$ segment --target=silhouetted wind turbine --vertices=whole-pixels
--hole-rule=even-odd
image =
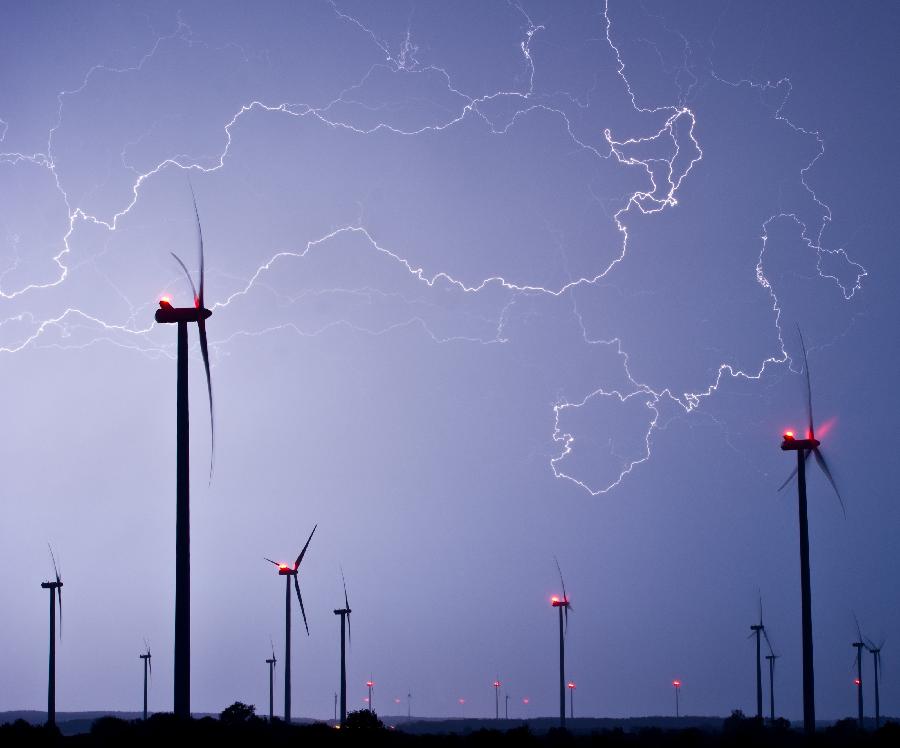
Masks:
[[[277,661],[274,650],[274,643],[270,642],[272,645],[272,655],[270,659],[266,659],[266,662],[269,666],[269,721],[272,722],[274,718],[274,674]]]
[[[570,605],[560,567],[557,559],[555,559],[560,578],[562,590],[562,599],[555,595],[551,599],[552,606],[559,609],[559,643],[560,665],[559,673],[560,727],[565,728],[566,719],[565,700],[566,687],[565,672],[565,636],[567,632],[567,621]]]
[[[344,590],[345,604],[344,608],[334,610],[333,613],[340,616],[341,630],[340,691],[340,725],[344,726],[346,720],[347,708],[346,665],[346,660],[345,639],[350,639],[350,616],[351,610],[349,604],[346,585],[343,571],[341,568],[342,581]]]
[[[62,612],[61,589],[63,585],[52,549],[48,544],[54,571],[55,581],[41,583],[41,588],[49,590],[50,598],[50,625],[49,632],[50,636],[49,655],[47,725],[54,728],[56,722],[55,704],[56,636],[55,630],[56,616],[56,601],[58,596],[59,604],[60,640],[62,636]]]
[[[755,635],[756,643],[756,685],[757,707],[757,718],[763,720],[763,699],[762,678],[761,655],[761,635],[765,637],[768,643],[768,637],[763,623],[762,604],[762,600],[760,596],[759,603],[759,623],[751,626],[751,637]]]
[[[156,323],[177,325],[177,359],[176,536],[176,585],[174,659],[174,711],[177,717],[190,717],[190,509],[188,367],[187,325],[194,322],[198,324],[200,348],[206,374],[210,408],[210,421],[212,437],[210,476],[211,481],[214,449],[214,430],[213,407],[206,326],[206,319],[213,313],[204,306],[204,290],[205,282],[203,240],[196,201],[191,190],[197,229],[199,256],[199,293],[195,287],[186,266],[177,255],[171,253],[185,273],[194,295],[194,307],[174,308],[166,295],[159,302],[160,307],[155,314]]]
[[[499,720],[499,690],[502,684],[499,680],[498,676],[492,684],[495,691],[495,719]]]
[[[284,677],[285,681],[284,690],[285,705],[284,710],[284,720],[290,724],[291,718],[291,577],[294,581],[294,587],[303,618],[307,634],[310,635],[299,585],[298,576],[299,567],[304,557],[312,537],[316,529],[316,525],[295,561],[293,568],[285,563],[278,563],[268,558],[264,559],[277,566],[279,575],[284,576],[286,580],[285,597],[286,612],[285,625],[286,629],[285,638]]]
[[[574,690],[576,689],[576,685],[574,681],[570,681],[567,685],[569,690],[570,698],[570,718],[574,720]]]
[[[774,672],[775,660],[779,657],[770,649],[770,654],[765,656],[769,664],[770,688],[770,719],[774,724],[775,716],[775,707],[774,684]]]
[[[870,640],[866,638],[867,646],[867,650],[873,655],[875,695],[875,722],[876,730],[880,728],[880,695],[879,693],[881,665],[881,650],[884,644],[884,639],[877,646]]]
[[[366,683],[368,690],[368,696],[366,700],[368,704],[368,710],[373,713],[373,693],[374,681],[370,678]]]
[[[151,653],[149,644],[145,642],[146,652],[138,656],[143,662],[143,720],[147,720],[148,714],[148,670],[152,675]]]
[[[858,635],[857,640],[850,645],[856,649],[856,658],[857,674],[856,683],[858,694],[858,721],[859,729],[864,729],[863,681],[862,674],[862,652],[866,645],[861,632],[858,620],[855,620]]]
[[[807,438],[797,439],[792,431],[786,431],[781,446],[782,451],[797,451],[797,466],[784,483],[779,487],[779,491],[788,485],[796,474],[798,481],[798,496],[800,543],[803,664],[803,695],[804,729],[808,735],[815,732],[814,668],[812,626],[809,546],[805,462],[812,455],[832,486],[843,508],[843,502],[828,466],[819,449],[820,442],[815,438],[811,396],[810,375],[805,345],[798,327],[798,333],[803,353],[806,379],[808,425]]]

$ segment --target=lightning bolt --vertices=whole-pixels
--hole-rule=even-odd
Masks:
[[[261,290],[274,294],[284,309],[325,296],[357,309],[390,308],[396,311],[380,322],[341,317],[314,324],[276,323],[236,331],[210,343],[215,353],[237,338],[289,331],[301,336],[319,336],[339,327],[379,336],[406,327],[416,327],[436,343],[505,344],[509,339],[508,320],[518,298],[572,299],[572,315],[586,345],[606,348],[617,362],[626,386],[600,386],[573,400],[560,397],[552,407],[555,453],[549,461],[553,474],[597,496],[613,489],[650,457],[654,434],[663,427],[660,408],[671,405],[688,415],[716,392],[725,378],[759,380],[770,366],[791,365],[781,329],[782,307],[764,268],[770,229],[779,220],[794,223],[805,246],[816,255],[818,276],[837,285],[845,301],[860,291],[866,270],[840,249],[826,248],[822,238],[833,212],[808,184],[807,176],[826,151],[821,133],[797,125],[784,113],[792,88],[788,78],[776,82],[730,81],[711,72],[716,85],[782,95],[773,117],[780,125],[817,144],[815,156],[802,167],[797,178],[821,217],[815,225],[797,212],[773,213],[762,222],[755,280],[768,296],[777,350],[747,371],[725,360],[697,390],[680,393],[639,380],[632,373],[626,341],[620,336],[594,338],[577,304],[576,293],[609,282],[630,251],[629,224],[635,216],[653,216],[678,209],[680,189],[703,158],[696,111],[688,104],[700,81],[690,65],[692,50],[684,35],[665,27],[682,40],[677,102],[644,106],[627,73],[626,63],[614,37],[609,1],[603,3],[596,30],[627,100],[640,121],[656,123],[642,134],[617,134],[608,126],[594,142],[575,119],[589,107],[591,92],[581,96],[560,89],[543,94],[536,85],[541,56],[534,46],[551,22],[536,23],[520,4],[511,0],[506,5],[520,20],[519,60],[524,71],[521,85],[474,94],[464,91],[446,66],[421,63],[411,11],[397,51],[361,20],[345,11],[337,0],[326,0],[336,22],[356,32],[381,57],[354,82],[320,105],[253,98],[240,104],[221,126],[223,145],[213,157],[201,158],[172,153],[143,171],[129,162],[128,152],[152,133],[154,127],[125,143],[119,155],[123,170],[134,175],[125,203],[105,216],[72,197],[55,151],[55,140],[64,126],[66,103],[85,93],[98,76],[134,77],[175,45],[209,48],[179,16],[171,33],[159,37],[133,66],[116,68],[98,64],[87,70],[79,87],[57,94],[57,112],[41,153],[0,152],[0,169],[35,169],[49,179],[63,209],[65,230],[50,261],[50,277],[30,282],[14,282],[22,262],[19,235],[8,228],[5,233],[12,257],[0,274],[0,301],[5,309],[32,299],[39,306],[53,303],[50,294],[64,289],[71,271],[72,240],[89,227],[114,235],[152,181],[171,170],[212,174],[226,168],[241,122],[253,116],[307,119],[325,130],[338,130],[362,139],[384,134],[398,139],[434,136],[477,121],[493,136],[502,137],[534,116],[548,116],[577,152],[641,176],[642,186],[624,195],[607,213],[619,240],[614,252],[590,273],[572,276],[556,284],[516,280],[497,273],[468,282],[449,270],[429,268],[382,242],[360,214],[356,222],[338,226],[296,247],[277,250],[211,308],[224,309]],[[150,357],[173,356],[172,346],[153,342],[153,326],[137,322],[150,317],[148,304],[133,304],[108,276],[107,282],[130,309],[125,321],[111,322],[71,304],[51,314],[19,309],[0,320],[1,352],[11,354],[38,345],[64,349],[109,343]],[[284,295],[267,282],[273,268],[310,260],[345,240],[353,242],[377,262],[405,277],[407,291],[389,292],[367,283]],[[570,468],[580,436],[564,422],[601,402],[637,409],[643,422],[636,452],[620,451],[612,437],[607,444],[608,459],[617,465],[600,482],[586,480]],[[409,124],[366,103],[366,88],[379,76],[440,83],[449,103],[436,107],[427,121]],[[450,323],[436,323],[442,311],[437,299],[450,295],[463,305]],[[836,263],[851,268],[856,280],[846,284],[829,267]],[[11,125],[0,118],[0,144],[4,143]]]

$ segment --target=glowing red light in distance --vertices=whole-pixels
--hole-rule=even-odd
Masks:
[[[279,566],[280,569],[287,569],[288,567],[288,565],[284,563],[279,564]]]
[[[502,685],[501,684],[498,679],[493,682],[493,686],[496,688],[498,688]]]
[[[682,684],[681,685],[681,681],[676,679],[672,683],[675,688],[680,688]]]
[[[860,686],[861,684],[861,683],[860,679],[856,678],[858,679],[854,679],[854,683],[856,686]]]
[[[522,701],[523,701],[524,704],[528,704],[530,703],[530,699],[528,697],[524,697]]]
[[[374,682],[372,681],[367,681],[366,684],[366,686],[372,688],[370,687],[374,686]]]
[[[171,303],[171,298],[167,295],[163,295],[160,299],[160,301],[164,303],[169,304]]]
[[[574,689],[576,688],[576,684],[573,682],[569,682],[566,686],[570,689]]]
[[[784,432],[784,437],[787,439],[793,439],[795,435],[793,431],[792,430],[788,430]]]
[[[465,699],[463,698],[459,698],[458,701],[459,704],[465,704]]]
[[[552,596],[551,598],[551,602],[554,603],[559,603],[559,597],[557,596]]]
[[[394,703],[398,704],[402,702],[401,701],[399,698],[395,698],[394,701]]]

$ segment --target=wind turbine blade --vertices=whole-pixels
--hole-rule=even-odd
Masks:
[[[298,576],[294,574],[294,584],[296,595],[298,599],[301,610],[302,615],[306,629],[307,635],[309,635],[308,625],[303,602],[301,594],[299,585]]]
[[[558,571],[561,583],[563,594],[563,603],[568,601],[565,585],[558,560],[554,555],[554,560],[556,564]]]
[[[845,506],[839,491],[825,460],[818,448],[813,450],[816,461],[819,466],[832,486],[839,501],[845,518],[846,518],[846,511]]]
[[[60,575],[54,553],[51,546],[48,541],[48,547],[50,554],[56,580],[58,583],[60,580]]]
[[[808,437],[814,440],[814,428],[811,393],[810,375],[806,349],[802,334],[798,323],[797,329],[803,354],[806,383],[807,401],[808,429]]]
[[[350,608],[348,600],[347,588],[343,570],[341,567],[342,580],[345,599],[345,607],[348,611]]]
[[[196,199],[190,179],[189,186],[191,191],[192,199],[195,215],[197,230],[199,257],[199,294],[195,294],[200,308],[204,308],[204,287],[205,283],[204,260],[204,251],[202,231]]]
[[[210,413],[211,439],[210,472],[210,483],[212,478],[214,462],[215,442],[214,414],[208,346],[206,330],[206,321],[203,315],[202,306],[198,316],[198,322],[200,347],[204,365],[207,383]]]
[[[63,610],[62,605],[61,586],[56,588],[58,597],[59,611],[60,633],[60,640],[62,639],[63,633]]]
[[[759,614],[759,625],[763,627],[763,611],[762,598],[760,594],[758,602]]]
[[[770,654],[774,656],[774,649],[765,628],[762,629],[764,638],[767,644]]]
[[[347,625],[348,639],[348,643],[352,648],[352,636],[350,620],[350,614],[348,611],[347,616]]]
[[[314,527],[306,543],[295,561],[294,570],[297,570],[306,552],[312,537],[318,525],[314,525]]]
[[[169,252],[175,259],[181,267],[190,285],[194,298],[195,307],[199,304],[199,297],[195,286],[188,270],[184,262],[173,252]]]
[[[281,565],[277,562],[270,559],[266,557],[263,559],[269,562],[278,567]]]
[[[861,633],[861,628],[859,623],[858,618],[854,611],[853,613],[854,621],[857,632],[857,642],[863,642],[865,641]]]

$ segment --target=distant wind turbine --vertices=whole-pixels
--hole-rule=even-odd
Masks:
[[[345,606],[341,609],[335,609],[333,613],[340,616],[341,630],[340,687],[340,725],[344,726],[346,721],[347,707],[346,660],[346,640],[350,638],[350,617],[351,611],[348,599],[346,583],[342,568],[341,572],[345,602]]]
[[[273,561],[269,558],[264,559],[275,565],[278,569],[278,574],[285,577],[286,582],[285,593],[285,622],[284,697],[285,701],[284,710],[284,716],[285,722],[290,723],[291,719],[291,578],[293,578],[294,587],[303,618],[307,634],[309,636],[309,631],[298,580],[298,571],[317,526],[316,524],[292,567],[287,564]]]
[[[272,648],[272,657],[264,661],[269,665],[269,718],[270,724],[274,719],[274,679],[275,669],[277,661],[274,650],[274,643],[270,641]]]
[[[751,638],[755,635],[756,643],[756,689],[757,711],[757,719],[763,720],[763,696],[762,679],[761,656],[761,635],[764,636],[768,644],[768,637],[763,622],[762,599],[760,596],[759,603],[759,623],[751,626]],[[771,652],[771,644],[769,646]]]
[[[41,582],[41,588],[49,590],[50,601],[49,656],[47,725],[54,728],[56,723],[55,699],[56,663],[56,635],[55,631],[56,615],[56,601],[58,596],[59,605],[60,639],[62,638],[62,610],[61,589],[63,585],[58,567],[52,549],[48,543],[56,581]]]
[[[189,272],[180,258],[172,253],[184,272],[194,294],[194,307],[174,308],[168,296],[161,297],[155,316],[156,323],[177,325],[177,383],[176,510],[176,567],[174,665],[174,711],[177,717],[190,717],[190,508],[188,364],[187,325],[194,322],[198,323],[200,348],[205,370],[209,397],[212,440],[210,481],[212,476],[212,456],[214,452],[214,431],[213,406],[206,326],[206,320],[213,313],[204,306],[204,289],[205,283],[203,238],[196,202],[191,189],[196,222],[199,253],[199,292],[195,288]]]
[[[774,683],[774,673],[775,661],[779,656],[772,651],[770,647],[770,654],[765,656],[769,666],[770,692],[770,721],[774,724],[775,716],[775,706]]]
[[[499,690],[502,684],[499,680],[498,676],[493,683],[493,687],[495,691],[495,719],[499,720]]]
[[[862,653],[864,648],[866,648],[866,643],[863,638],[858,620],[855,620],[857,631],[857,640],[850,645],[856,649],[856,658],[857,674],[856,683],[858,695],[858,723],[860,731],[864,728],[863,680],[862,675]]]
[[[814,430],[809,367],[805,345],[798,327],[798,333],[803,354],[806,383],[808,428],[806,438],[797,440],[793,431],[786,431],[781,446],[782,451],[797,451],[797,466],[784,483],[779,487],[779,491],[786,487],[796,475],[798,479],[798,496],[800,543],[803,671],[803,698],[804,728],[807,735],[815,732],[814,670],[808,521],[805,462],[812,455],[830,483],[843,507],[843,502],[829,468],[819,449],[820,443],[815,437]]]
[[[875,696],[875,722],[876,730],[880,729],[880,696],[879,691],[881,672],[881,651],[885,641],[883,640],[876,646],[872,641],[867,639],[867,649],[873,655]]]
[[[559,654],[560,658],[559,679],[560,719],[560,726],[565,729],[566,723],[565,695],[566,691],[565,668],[565,637],[567,633],[567,622],[570,605],[558,560],[554,558],[560,578],[562,590],[562,598],[554,595],[551,599],[552,606],[559,609]]]
[[[148,715],[148,671],[152,675],[151,651],[148,643],[145,641],[146,652],[138,656],[143,662],[143,720],[147,721]]]
[[[570,681],[567,685],[569,690],[570,698],[570,718],[574,720],[574,692],[576,688],[576,685],[574,681]]]

